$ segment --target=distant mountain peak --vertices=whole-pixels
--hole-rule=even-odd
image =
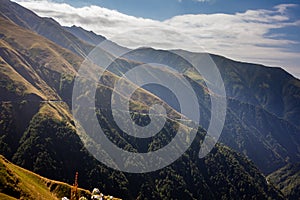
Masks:
[[[74,25],[70,27],[64,27],[64,29],[68,31],[74,35],[78,38],[79,38],[84,41],[89,43],[91,45],[95,46],[102,42],[103,41],[107,39],[103,36],[95,34],[93,31],[88,31],[79,26]]]

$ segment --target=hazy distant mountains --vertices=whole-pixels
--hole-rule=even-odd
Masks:
[[[99,184],[106,193],[115,194],[126,199],[161,199],[172,198],[195,199],[281,199],[283,195],[268,182],[262,172],[268,174],[288,164],[300,162],[300,81],[296,79],[280,68],[269,68],[264,66],[233,61],[216,55],[211,55],[218,67],[225,83],[228,105],[226,121],[220,141],[231,148],[219,144],[205,159],[198,159],[199,146],[209,122],[210,104],[206,87],[201,76],[179,59],[171,52],[146,48],[134,50],[131,54],[137,60],[119,59],[107,74],[107,84],[112,86],[119,75],[134,67],[139,62],[157,62],[170,65],[182,73],[192,85],[198,96],[202,120],[198,134],[190,149],[179,159],[167,168],[148,174],[136,175],[119,172],[108,168],[93,158],[87,151],[76,133],[70,105],[75,74],[84,58],[94,47],[106,38],[78,27],[62,27],[52,19],[42,18],[15,3],[5,0],[1,0],[0,13],[0,89],[0,145],[0,153],[17,164],[47,177],[72,183],[75,171],[79,171],[82,187],[90,188]],[[169,142],[172,137],[172,130],[177,124],[169,122],[159,136],[138,146],[111,123],[111,113],[99,106],[98,120],[107,130],[108,137],[118,145],[133,150],[152,150],[158,147],[160,142]],[[145,103],[153,101],[163,102],[173,114],[179,106],[158,86],[139,91],[140,96],[134,103],[138,109],[146,109]],[[103,105],[109,106],[112,88],[101,86],[95,102],[101,101]],[[201,54],[180,51],[193,59]],[[112,48],[123,48],[110,41]],[[103,51],[104,56],[111,58],[113,55]],[[233,149],[241,153],[236,153]]]

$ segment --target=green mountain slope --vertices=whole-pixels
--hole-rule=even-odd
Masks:
[[[226,121],[222,133],[220,141],[238,151],[249,157],[264,173],[268,174],[290,162],[292,163],[300,161],[300,153],[299,149],[300,143],[299,134],[300,132],[298,119],[300,119],[299,105],[300,81],[296,79],[283,70],[278,68],[271,68],[253,64],[239,63],[219,56],[211,55],[217,66],[223,79],[227,95],[227,112]],[[149,48],[142,48],[130,52],[125,58],[144,63],[161,63],[172,67],[178,71],[187,78],[197,93],[200,107],[201,119],[200,123],[202,127],[207,128],[209,124],[210,112],[210,100],[206,84],[214,85],[216,83],[209,83],[205,82],[202,76],[183,59],[178,56],[176,52],[187,57],[197,64],[199,58],[201,58],[202,54],[188,52],[180,50],[176,51],[169,51],[157,50]],[[162,88],[156,87],[148,87],[147,89],[158,96],[171,105],[177,110],[179,110],[178,104],[174,103],[174,96],[166,95],[166,91]],[[131,67],[125,68],[118,67],[117,70],[124,73]],[[262,88],[264,81],[268,87]],[[202,67],[200,62],[198,67]],[[163,70],[162,73],[168,73]]]
[[[279,118],[263,109],[262,107],[240,102],[235,100],[229,100],[229,112],[236,118],[232,119],[227,119],[238,124],[236,125],[226,126],[223,131],[220,141],[246,155],[264,172],[268,174],[279,168],[287,163],[294,163],[299,161],[299,147],[300,143],[299,132],[299,128],[285,120]]]
[[[84,149],[80,140],[75,131],[74,124],[68,105],[64,102],[70,102],[72,89],[70,86],[75,72],[75,68],[78,68],[81,58],[67,50],[60,47],[48,40],[30,31],[24,29],[3,18],[0,17],[1,26],[6,28],[1,30],[1,58],[3,61],[1,64],[1,86],[2,90],[1,97],[1,119],[0,123],[1,131],[1,153],[11,160],[15,160],[18,164],[40,174],[51,178],[69,182],[73,179],[76,169],[87,177],[86,181],[83,181],[83,185],[90,187],[99,183],[99,177],[102,187],[106,188],[105,184],[100,180],[110,180],[110,184],[115,182],[117,178],[111,176],[112,172],[105,169],[94,159]],[[118,183],[119,187],[108,186],[113,192],[108,192],[117,194],[122,191],[123,183]],[[53,143],[52,139],[58,140],[59,137],[59,143]],[[100,171],[109,171],[102,175]],[[9,69],[14,73],[6,73]],[[59,129],[64,130],[64,133],[58,131]],[[92,176],[98,177],[96,179],[92,179]],[[51,135],[42,135],[46,133]]]
[[[59,25],[56,21],[50,18],[41,18],[31,11],[25,8],[20,6],[16,3],[12,2],[8,0],[1,0],[0,2],[1,4],[0,11],[4,17],[12,21],[18,25],[22,27],[33,31],[43,36],[65,48],[66,48],[79,55],[84,56],[88,54],[93,48],[93,46],[79,39]]]
[[[247,199],[282,199],[281,194],[271,185],[267,184],[265,178],[252,163],[241,155],[221,145],[217,146],[210,155],[203,159],[197,158],[204,131],[199,129],[197,136],[190,149],[178,160],[168,167],[151,173],[143,174],[130,174],[117,171],[108,168],[93,158],[86,150],[77,134],[68,105],[69,95],[72,90],[72,75],[78,67],[79,57],[69,51],[58,46],[48,40],[5,19],[1,17],[0,24],[6,29],[1,29],[1,58],[5,61],[1,68],[3,72],[7,68],[23,67],[15,73],[24,78],[19,80],[26,80],[17,84],[12,77],[7,76],[10,81],[1,81],[4,94],[12,92],[15,96],[2,102],[1,109],[1,135],[1,152],[16,163],[47,177],[71,183],[76,170],[83,178],[80,184],[86,188],[92,188],[96,185],[101,186],[101,190],[106,194],[114,194],[126,199],[151,199],[155,198],[162,199],[182,198],[187,199],[215,199],[224,198]],[[108,136],[116,145],[125,146],[134,151],[138,151],[140,147],[111,124],[110,114],[105,107],[99,107],[99,122],[106,127]],[[172,138],[172,128],[177,124],[171,123],[160,132],[166,137],[158,137],[142,146],[148,149],[158,148],[157,143],[166,142]],[[133,105],[138,109],[145,108],[144,101],[148,102],[162,101],[141,89]],[[112,93],[111,87],[100,86],[96,102],[102,102],[109,105],[107,95]],[[22,99],[26,97],[25,94],[35,93],[39,97],[37,101]],[[105,80],[112,85],[115,81],[116,76],[109,73]],[[19,60],[14,60],[14,56],[7,56],[7,51],[15,51]],[[27,80],[29,89],[22,89]],[[14,101],[16,95],[21,101]],[[11,65],[6,63],[12,63],[12,58],[15,63]],[[26,119],[19,121],[19,117]],[[34,50],[35,44],[38,50]],[[10,86],[11,81],[14,85]]]
[[[287,198],[291,200],[296,199],[300,197],[300,163],[295,163],[297,164],[289,164],[278,170],[274,172],[267,177],[268,181],[275,185],[277,188],[281,190],[284,195],[286,195]]]
[[[257,106],[260,106],[267,111],[275,115],[279,118],[287,121],[298,127],[300,126],[300,85],[300,81],[280,68],[269,67],[247,63],[238,62],[227,59],[223,57],[214,55],[213,58],[223,75],[225,84],[227,89],[227,94],[228,96],[237,100]]]
[[[259,65],[238,62],[214,55],[210,55],[217,65],[224,80],[226,90],[229,104],[227,115],[227,120],[222,134],[221,141],[227,145],[244,154],[254,161],[257,166],[266,174],[268,174],[290,162],[300,161],[300,153],[297,147],[300,143],[298,137],[300,120],[300,111],[299,103],[300,85],[299,81],[281,69],[277,68],[270,68]],[[189,68],[188,64],[182,61],[172,53],[160,50],[146,49],[139,49],[133,53],[131,52],[132,57],[126,57],[129,59],[134,59],[141,62],[156,62],[168,64],[181,72],[192,82],[199,97],[200,108],[202,123],[203,128],[208,127],[210,112],[209,96],[203,92],[207,90],[202,78]],[[58,23],[53,23],[56,25],[47,26],[51,35],[65,36],[74,41],[75,35],[81,40],[94,45],[103,40],[103,38],[78,27],[64,27],[62,31]],[[12,9],[10,10],[3,8],[6,15],[12,20],[20,24],[17,19],[21,20],[25,24],[47,20],[37,16],[25,9],[18,8],[16,4],[11,5],[6,1]],[[120,76],[138,63],[120,59],[115,66],[111,66],[111,71]],[[144,88],[158,96],[174,108],[178,110],[174,96],[170,95],[166,95],[166,91],[159,88]],[[65,74],[59,79],[63,80],[62,90],[60,95],[69,98],[64,100],[70,105],[72,78]],[[54,40],[43,33],[39,33],[54,41],[58,44],[72,50],[68,44],[62,44],[62,42],[69,41],[61,37],[59,41]],[[188,54],[191,58],[199,56],[198,54],[180,51],[182,53]],[[84,48],[85,44],[78,44],[79,48]],[[122,48],[113,44],[111,48]],[[21,18],[22,14],[31,18]],[[15,8],[21,12],[13,12]],[[65,32],[71,33],[72,37],[66,34]],[[103,55],[106,57],[111,55]]]
[[[69,198],[71,191],[71,185],[64,183],[47,179],[29,171],[15,165],[11,163],[0,154],[0,199],[27,199],[33,200],[37,199],[44,200],[57,200],[65,196]],[[82,189],[78,189],[78,194],[81,196],[89,196],[90,192]]]

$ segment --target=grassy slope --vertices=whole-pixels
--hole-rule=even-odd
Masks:
[[[30,171],[13,164],[1,155],[0,156],[0,200],[20,199],[24,199],[55,200],[59,199],[65,196],[69,197],[72,186],[68,184],[61,182],[48,179],[41,176]],[[84,196],[89,198],[91,194],[90,191],[84,189],[78,188],[78,196]],[[109,199],[110,195],[105,195],[103,200]],[[114,197],[113,200],[119,200],[119,198]]]
[[[25,55],[25,59],[29,57],[27,61],[30,65],[30,60],[35,60],[36,64],[45,65],[42,67],[48,68],[55,71],[62,72],[75,73],[74,67],[79,66],[81,59],[75,56],[69,51],[61,47],[41,36],[31,31],[22,28],[1,16],[0,22],[2,27],[6,27],[5,29],[1,29],[2,40],[8,44],[14,49],[16,49],[24,55]],[[46,65],[44,64],[49,63]]]
[[[55,200],[64,196],[69,196],[70,192],[71,186],[65,183],[60,182],[47,179],[27,170],[26,170],[11,163],[7,160],[0,154],[0,171],[1,175],[0,182],[0,199],[36,199]],[[85,195],[89,195],[89,191],[80,189],[80,194]]]
[[[0,33],[2,37],[0,41],[0,53],[1,57],[0,68],[1,77],[0,88],[5,92],[2,97],[4,98],[16,100],[33,94],[39,97],[39,100],[44,99],[59,99],[56,89],[58,89],[53,87],[60,78],[59,74],[75,74],[76,72],[74,68],[79,66],[81,60],[65,49],[63,49],[44,38],[34,33],[19,27],[4,18],[0,17],[0,26],[6,29],[1,29]]]
[[[94,47],[80,40],[60,26],[57,22],[50,18],[42,18],[38,16],[33,12],[25,8],[20,6],[16,3],[8,0],[0,0],[1,6],[0,10],[3,15],[15,23],[22,27],[33,31],[43,36],[65,48],[70,50],[78,55],[84,56]]]

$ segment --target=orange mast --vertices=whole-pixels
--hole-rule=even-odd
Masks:
[[[77,200],[78,198],[77,190],[78,188],[78,172],[76,172],[75,177],[75,181],[72,187],[71,188],[71,195],[70,200]]]

